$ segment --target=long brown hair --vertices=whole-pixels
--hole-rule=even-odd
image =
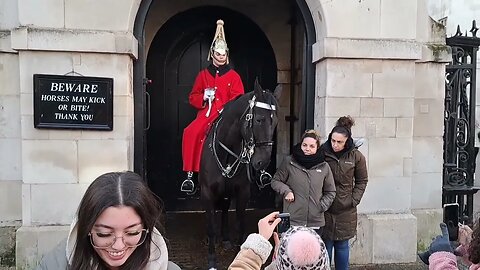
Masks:
[[[69,268],[71,270],[85,270],[89,269],[104,270],[108,269],[104,262],[99,256],[90,243],[89,234],[93,227],[97,219],[105,209],[109,207],[124,206],[132,207],[140,217],[144,228],[149,230],[146,240],[142,245],[138,246],[120,269],[125,270],[133,270],[144,269],[150,258],[150,248],[152,240],[151,236],[154,227],[163,231],[161,224],[162,205],[160,200],[153,194],[138,174],[128,171],[124,172],[113,172],[104,174],[95,179],[87,189],[80,203],[77,213],[78,220],[77,225],[77,237],[74,251],[72,255],[72,262]]]

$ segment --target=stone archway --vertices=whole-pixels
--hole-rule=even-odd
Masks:
[[[134,97],[135,103],[134,112],[135,116],[134,147],[134,170],[140,174],[145,175],[145,159],[146,143],[144,130],[146,126],[145,121],[146,117],[145,112],[146,102],[145,89],[145,79],[146,73],[145,69],[146,63],[146,55],[145,30],[146,20],[149,10],[154,2],[153,0],[145,0],[140,3],[133,27],[134,36],[138,39],[138,60],[134,62],[133,73],[134,71]],[[307,2],[303,0],[297,0],[296,4],[303,20],[305,37],[303,67],[304,71],[302,80],[304,83],[302,86],[302,102],[301,107],[302,109],[300,123],[300,130],[313,127],[314,122],[315,84],[315,64],[312,63],[312,47],[317,39],[317,33],[314,19],[311,15],[310,6],[321,5],[315,1]],[[322,23],[317,19],[317,23]]]
[[[206,6],[193,8],[176,14],[168,19],[156,33],[152,42],[149,46],[146,68],[147,75],[151,82],[146,89],[149,97],[148,102],[147,159],[147,180],[151,189],[164,201],[167,211],[183,211],[202,210],[201,206],[198,202],[198,194],[190,196],[179,190],[180,184],[185,178],[185,174],[182,170],[181,150],[183,130],[195,117],[197,111],[188,103],[188,96],[196,76],[200,70],[208,66],[207,56],[217,17],[216,14],[221,14],[226,26],[225,31],[230,52],[230,65],[239,73],[244,85],[246,92],[251,91],[256,77],[265,89],[273,90],[277,83],[277,69],[275,55],[272,47],[262,30],[246,16],[229,8],[214,6]],[[271,208],[274,198],[273,192],[269,187],[261,191],[253,187],[250,208]],[[274,159],[270,164],[268,171],[273,174],[277,164]],[[276,147],[272,155],[276,156]]]

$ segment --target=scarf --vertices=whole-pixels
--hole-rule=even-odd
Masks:
[[[324,162],[325,158],[323,152],[318,149],[316,153],[312,155],[305,155],[302,149],[301,148],[301,143],[298,144],[294,146],[292,155],[294,160],[307,169],[309,169],[316,165],[321,163]]]

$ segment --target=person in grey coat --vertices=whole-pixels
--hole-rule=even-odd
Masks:
[[[284,198],[283,207],[283,212],[290,212],[290,223],[294,226],[305,226],[314,229],[320,234],[322,229],[325,224],[324,212],[329,208],[335,198],[336,190],[332,172],[329,166],[325,161],[323,153],[318,150],[320,146],[320,142],[318,134],[313,130],[308,130],[303,134],[301,143],[294,146],[292,155],[285,158],[273,177],[271,184],[272,189],[279,193]]]
[[[86,191],[80,203],[75,220],[71,225],[68,237],[57,245],[51,252],[44,257],[36,269],[41,270],[84,270],[88,269],[99,270],[135,269],[140,270],[177,270],[181,268],[168,260],[168,253],[165,241],[159,230],[163,230],[160,221],[162,209],[156,197],[148,188],[140,176],[132,172],[113,172],[104,174],[95,179]]]

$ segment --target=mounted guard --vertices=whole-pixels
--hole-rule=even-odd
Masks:
[[[182,144],[183,171],[187,172],[187,178],[181,183],[181,191],[191,194],[195,192],[196,188],[192,178],[194,173],[198,173],[200,168],[201,155],[205,139],[209,128],[222,110],[226,103],[237,98],[244,93],[244,87],[241,79],[239,75],[229,64],[229,50],[227,45],[223,26],[224,24],[223,20],[218,20],[216,31],[212,42],[207,60],[212,62],[208,67],[200,71],[196,78],[191,92],[189,96],[189,103],[198,110],[197,116],[184,130]]]

